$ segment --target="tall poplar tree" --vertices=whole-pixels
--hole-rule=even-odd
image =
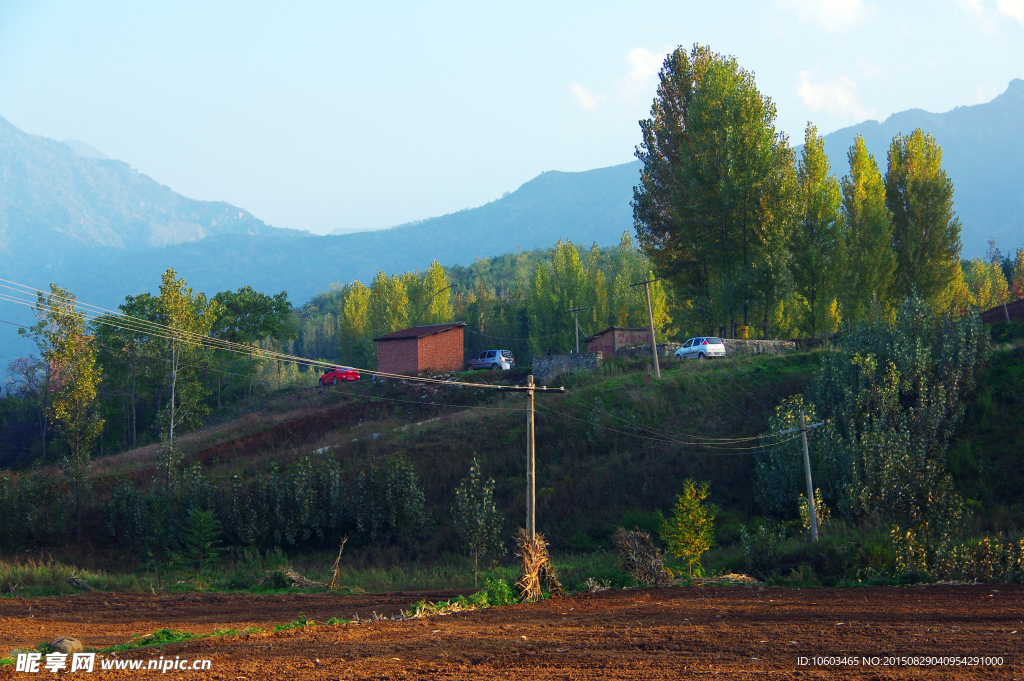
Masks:
[[[792,270],[796,290],[806,302],[805,327],[810,336],[815,337],[827,329],[826,318],[833,296],[842,248],[837,227],[841,195],[839,183],[830,172],[830,164],[824,148],[824,140],[818,136],[816,127],[809,123],[806,128],[804,145],[797,173],[798,183],[798,220],[791,238]]]
[[[902,298],[916,292],[932,305],[940,304],[949,287],[957,281],[960,273],[961,227],[953,207],[953,184],[941,167],[942,151],[933,136],[918,129],[906,137],[898,134],[891,143],[888,154],[888,167],[885,183],[887,205],[892,215],[893,243],[896,259],[895,287],[897,295]]]
[[[183,278],[178,278],[174,269],[168,269],[163,275],[157,307],[157,320],[167,327],[159,341],[163,356],[166,360],[170,393],[168,404],[158,417],[168,437],[158,465],[165,478],[165,493],[170,494],[174,470],[180,456],[175,440],[176,428],[198,426],[210,410],[205,398],[209,392],[201,380],[201,369],[209,363],[212,350],[201,345],[201,337],[208,337],[219,314],[219,303],[208,301],[203,293],[194,294]]]
[[[849,174],[842,179],[842,204],[840,228],[843,251],[842,269],[837,290],[845,319],[850,322],[879,321],[868,317],[871,309],[880,310],[892,307],[892,291],[895,269],[895,257],[892,246],[891,216],[886,205],[885,185],[874,156],[869,153],[862,137],[858,134],[847,155],[850,168]]]
[[[794,159],[785,135],[775,130],[776,105],[758,91],[753,76],[733,59],[696,44],[689,54],[681,47],[667,57],[659,74],[660,81],[650,118],[640,122],[643,141],[635,154],[643,163],[640,182],[634,189],[634,220],[640,242],[661,275],[670,279],[683,297],[691,300],[704,325],[726,322],[748,326],[765,286],[766,251],[778,255],[777,245],[787,239],[793,220],[792,172]]]

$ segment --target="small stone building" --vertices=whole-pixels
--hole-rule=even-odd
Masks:
[[[378,371],[386,373],[410,375],[416,375],[424,373],[462,370],[464,362],[463,345],[463,328],[467,325],[462,321],[453,323],[418,326],[412,327],[376,338],[377,366]]]
[[[620,348],[642,345],[651,346],[651,334],[649,328],[608,327],[609,328],[585,339],[589,352],[602,352],[604,357],[609,358],[614,357]]]

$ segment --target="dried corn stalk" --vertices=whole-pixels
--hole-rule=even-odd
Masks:
[[[312,589],[313,588],[326,588],[326,584],[310,580],[298,573],[289,566],[280,566],[279,572],[288,579],[293,582],[293,585],[302,588]]]
[[[647,585],[663,584],[671,581],[673,577],[671,572],[664,567],[662,552],[655,546],[648,533],[637,530],[630,531],[620,526],[614,534],[612,538],[621,560],[621,567],[623,571],[631,575],[637,582]]]
[[[333,590],[339,588],[340,564],[340,560],[344,547],[349,537],[346,534],[342,539],[339,549],[338,555],[332,566],[332,577],[330,581],[325,587],[329,590]]]
[[[547,543],[542,534],[538,533],[531,539],[524,528],[520,528],[516,538],[516,555],[522,559],[522,576],[516,584],[523,601],[534,601],[540,599],[542,594],[542,584],[546,587],[549,593],[557,595],[562,594],[562,587],[559,581],[547,551]]]

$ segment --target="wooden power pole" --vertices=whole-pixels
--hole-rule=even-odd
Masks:
[[[659,280],[657,279],[647,280],[631,285],[633,287],[643,285],[645,290],[646,299],[649,316],[649,325],[651,337],[651,343],[655,375],[656,379],[660,379],[660,370],[655,333],[652,308],[649,290],[649,285]]]
[[[571,310],[566,311],[574,315],[575,335],[575,340],[576,354],[579,354],[579,333],[578,316],[579,312],[584,311],[591,308],[587,307],[584,308],[576,307]]]
[[[815,499],[809,457],[809,452],[807,436],[807,428],[804,411],[800,409],[800,426],[803,448],[806,480],[807,486],[807,495],[812,541],[817,543],[818,539],[818,528]]]
[[[536,530],[535,522],[536,482],[534,397],[535,390],[534,383],[534,378],[531,373],[527,378],[527,489],[526,493],[527,499],[527,512],[526,525],[528,536],[533,540]]]
[[[541,387],[535,387],[534,378],[531,373],[527,378],[526,387],[514,386],[501,387],[504,390],[508,390],[527,393],[527,485],[526,496],[527,502],[526,525],[528,535],[532,540],[536,533],[536,473],[535,450],[535,422],[534,397],[536,392],[565,392],[564,387],[555,388]]]

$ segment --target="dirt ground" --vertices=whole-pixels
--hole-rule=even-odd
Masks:
[[[187,679],[619,679],[708,678],[1023,679],[1024,586],[931,586],[848,589],[792,589],[745,587],[679,587],[608,592],[553,599],[540,603],[402,621],[373,621],[373,614],[390,615],[421,597],[439,599],[452,593],[333,596],[298,594],[264,595],[185,594],[162,596],[95,593],[62,598],[0,599],[0,644],[6,651],[67,635],[80,638],[87,647],[105,647],[164,627],[202,633],[218,629],[256,627],[269,630],[300,615],[322,621],[336,615],[359,616],[361,623],[195,640],[117,654],[120,659],[184,658],[212,660],[209,671],[101,671],[98,662],[94,674],[106,678],[163,677]],[[960,657],[1001,656],[1002,665],[953,666],[921,665],[900,657]],[[1,667],[0,679],[40,677]]]

